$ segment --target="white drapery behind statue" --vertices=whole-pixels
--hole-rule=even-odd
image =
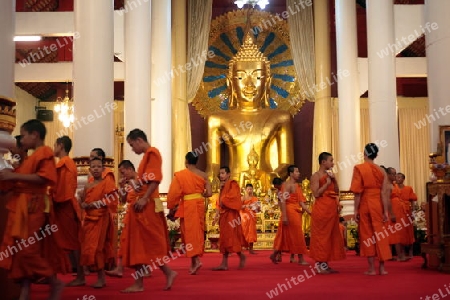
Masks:
[[[294,63],[298,81],[302,90],[301,93],[301,97],[311,101],[315,101],[315,71],[314,28],[313,7],[312,5],[306,6],[294,14],[290,15],[288,19],[290,39],[291,41],[291,52]],[[287,8],[292,8],[292,10],[296,10],[297,0],[287,0]]]
[[[191,64],[191,69],[187,71],[187,98],[190,102],[194,99],[203,77],[205,62],[208,56],[202,57],[202,54],[207,53],[208,49],[208,43],[212,12],[212,0],[190,0],[188,8],[188,53],[187,62]]]

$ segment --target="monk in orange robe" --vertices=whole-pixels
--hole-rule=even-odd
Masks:
[[[395,182],[396,178],[396,170],[390,167],[385,169],[388,178],[389,184],[390,194],[390,198],[392,210],[396,218],[395,222],[390,221],[388,226],[389,238],[389,244],[395,246],[397,258],[393,260],[402,261],[406,261],[404,250],[404,245],[406,245],[408,236],[407,229],[404,225],[411,226],[407,220],[408,220],[407,214],[404,212],[402,203],[400,197],[401,192]]]
[[[67,136],[62,136],[56,140],[54,147],[54,154],[59,160],[56,166],[57,172],[57,179],[56,186],[51,190],[54,210],[54,222],[60,229],[55,235],[58,245],[66,251],[73,257],[73,261],[77,263],[77,278],[71,282],[66,286],[80,286],[85,284],[85,280],[84,273],[80,264],[80,255],[81,247],[80,243],[81,233],[81,210],[75,196],[77,187],[77,168],[74,161],[68,155],[72,147],[72,140]]]
[[[240,222],[240,217],[239,212],[242,206],[240,190],[238,183],[234,180],[230,180],[230,170],[228,166],[224,166],[220,168],[219,177],[221,184],[219,200],[219,214],[215,215],[214,225],[218,220],[219,224],[220,238],[219,237],[220,251],[222,254],[222,263],[217,267],[213,268],[214,271],[223,271],[228,270],[228,257],[230,253],[237,253],[240,259],[239,269],[242,269],[245,265],[246,257],[241,251],[245,242]]]
[[[196,166],[199,157],[194,152],[188,152],[185,157],[185,161],[186,169],[175,173],[175,175],[170,186],[167,198],[167,208],[171,209],[172,215],[175,208],[176,210],[174,217],[180,217],[180,224],[183,244],[190,246],[186,253],[187,257],[191,257],[191,264],[189,272],[191,275],[195,275],[202,265],[200,258],[204,251],[205,210],[205,197],[210,197],[212,194],[212,187],[205,172],[199,170]]]
[[[0,267],[8,270],[10,277],[20,282],[21,286],[21,292],[20,299],[29,299],[31,281],[44,277],[48,278],[51,287],[49,299],[59,299],[63,288],[64,284],[54,276],[57,270],[53,268],[44,250],[44,239],[48,239],[53,233],[57,232],[59,228],[55,225],[46,224],[46,213],[49,212],[50,204],[47,193],[49,187],[54,185],[56,181],[56,168],[52,149],[44,145],[46,130],[45,125],[37,120],[30,120],[21,125],[21,143],[24,150],[35,149],[34,153],[22,161],[21,165],[13,172],[9,170],[0,170],[0,180],[2,184],[6,181],[13,182],[13,186],[7,197],[8,218],[5,232],[0,250],[4,255],[0,261]]]
[[[118,218],[117,214],[118,200],[120,196],[118,192],[115,194],[110,194],[106,200],[107,205],[109,210],[110,216],[114,225],[113,228],[114,230],[113,239],[111,242],[113,249],[114,257],[118,256],[117,255],[117,249],[118,239],[117,241],[118,233]],[[108,185],[115,185],[115,178],[114,171],[108,167],[104,167],[102,174],[102,179],[109,181]],[[97,157],[104,161],[106,157],[104,150],[100,148],[93,148],[90,153],[90,159]],[[88,179],[88,183],[93,182],[93,177],[89,175]],[[113,265],[115,265],[115,260],[114,258]],[[89,272],[87,269],[87,275]]]
[[[310,256],[323,267],[322,263],[326,263],[327,268],[319,269],[320,275],[338,272],[329,267],[328,262],[333,261],[341,260],[345,258],[345,254],[343,240],[340,229],[339,216],[339,189],[338,184],[332,170],[334,165],[332,153],[322,152],[319,156],[319,162],[320,166],[319,171],[313,174],[311,178],[311,189],[314,196],[315,200],[311,216],[311,225]]]
[[[137,183],[132,185],[133,188],[128,193],[127,197],[129,202],[127,210],[128,221],[127,226],[123,229],[126,233],[127,240],[120,240],[125,243],[121,248],[123,266],[135,268],[135,273],[133,275],[135,283],[121,292],[127,293],[141,292],[144,290],[143,279],[146,270],[152,270],[159,267],[166,276],[166,285],[164,290],[170,290],[177,273],[168,266],[166,261],[171,259],[169,255],[170,247],[168,234],[167,223],[163,210],[162,204],[159,198],[159,191],[158,187],[162,179],[162,159],[158,149],[150,146],[147,140],[146,134],[140,129],[133,129],[127,136],[127,142],[136,154],[144,154],[139,166],[137,174]]]
[[[396,180],[397,185],[401,192],[400,195],[400,199],[403,206],[404,213],[408,216],[408,219],[411,218],[411,224],[413,220],[412,206],[413,207],[413,202],[417,201],[417,196],[414,192],[411,186],[404,185],[405,175],[402,173],[397,173]],[[412,224],[408,228],[407,226],[406,232],[407,236],[406,240],[406,244],[409,248],[409,254],[407,258],[411,259],[413,256],[413,243],[415,242],[414,231]]]
[[[274,252],[270,257],[273,263],[278,263],[277,256],[283,251],[298,255],[298,264],[303,265],[309,265],[302,256],[308,252],[302,228],[302,213],[306,211],[309,215],[311,212],[305,204],[306,199],[301,188],[298,183],[300,176],[299,168],[293,164],[288,167],[288,173],[289,177],[286,182],[282,185],[279,197],[280,199],[281,217],[282,225],[278,227],[277,233],[274,242]]]
[[[128,160],[124,160],[119,164],[118,168],[120,176],[119,185],[119,195],[121,204],[129,203],[127,195],[129,191],[133,190],[133,185],[136,185],[137,174],[134,166],[132,162]],[[109,271],[105,271],[105,274],[112,277],[116,277],[121,278],[123,275],[123,271],[122,254],[121,247],[127,243],[127,230],[122,230],[120,237],[120,246],[117,252],[117,265],[115,269]],[[123,228],[128,227],[129,215],[125,213],[123,220]]]
[[[114,259],[113,247],[112,243],[114,232],[112,219],[109,210],[108,200],[110,195],[114,195],[117,192],[115,184],[108,180],[102,179],[102,173],[104,169],[102,159],[98,158],[93,158],[90,162],[90,171],[93,176],[94,181],[86,184],[84,191],[84,197],[81,206],[86,212],[84,221],[82,227],[82,232],[81,255],[80,264],[91,268],[97,271],[98,277],[97,282],[91,286],[95,288],[101,288],[105,286],[105,276],[104,269],[106,264]]]
[[[256,213],[260,210],[259,202],[257,197],[253,196],[253,184],[247,184],[245,190],[245,194],[242,198],[242,207],[240,212],[241,224],[244,237],[249,250],[249,254],[257,254],[253,249],[253,244],[257,241],[256,222]]]
[[[354,204],[355,218],[359,225],[360,255],[368,257],[369,268],[365,275],[376,275],[374,264],[374,259],[376,255],[379,260],[379,271],[381,275],[387,274],[384,265],[385,261],[391,259],[391,253],[389,245],[389,239],[385,232],[385,224],[388,220],[390,215],[393,222],[396,216],[392,213],[390,202],[390,198],[387,177],[383,169],[374,163],[374,159],[376,158],[379,151],[378,146],[372,143],[365,145],[364,154],[364,163],[354,167],[350,190],[355,194],[355,200]]]

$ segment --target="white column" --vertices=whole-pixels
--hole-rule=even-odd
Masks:
[[[431,129],[430,152],[436,152],[437,144],[440,141],[439,125],[450,125],[450,119],[449,106],[450,84],[447,82],[450,77],[450,58],[449,54],[450,44],[450,20],[449,16],[450,10],[450,1],[442,0],[425,0],[425,23],[424,27],[428,25],[425,37],[426,43],[426,52],[428,75],[427,79],[430,114],[428,121]],[[442,145],[442,150],[445,151],[445,145]]]
[[[177,171],[185,168],[185,156],[188,151],[192,151],[191,138],[191,130],[187,94],[187,72],[180,72],[178,76],[174,77],[172,83],[172,124],[176,125],[172,127],[172,138],[173,142],[172,165],[173,170]],[[172,0],[172,55],[173,67],[185,66],[187,62],[187,0]]]
[[[151,65],[151,2],[145,1],[135,9],[129,10],[125,15],[125,83],[124,87],[125,91],[124,112],[124,130],[125,137],[133,129],[138,128],[144,131],[150,140],[151,130]],[[125,140],[124,150],[125,158],[131,160],[137,169],[142,157],[135,154],[128,145]],[[130,7],[135,0],[127,0],[124,7]]]
[[[314,0],[314,26],[315,46],[316,85],[321,87],[325,84],[323,89],[321,88],[316,92],[314,110],[314,124],[313,128],[314,132],[313,146],[312,169],[314,173],[319,168],[318,157],[321,152],[331,152],[332,139],[331,132],[332,109],[331,104],[331,87],[327,80],[329,80],[331,75],[331,58],[329,25],[329,9],[328,0]]]
[[[113,110],[115,106],[114,99],[114,75],[113,60],[114,56],[113,45],[114,38],[113,1],[105,0],[88,1],[84,0],[75,0],[74,4],[75,28],[75,33],[78,37],[74,39],[74,96],[75,116],[76,120],[74,124],[74,157],[87,156],[92,148],[99,147],[105,150],[107,156],[113,157],[114,141]]]
[[[0,2],[0,64],[1,68],[0,77],[0,97],[12,99],[14,98],[14,88],[15,48],[15,44],[13,40],[15,32],[15,0],[4,0]]]
[[[15,0],[4,0],[0,2],[0,53],[0,102],[4,99],[12,102],[15,97],[14,89],[15,45],[13,40],[15,31]],[[8,152],[10,147],[15,145],[15,139],[10,134],[12,130],[10,127],[13,120],[10,116],[1,116],[0,112],[0,170],[10,166],[3,161],[3,155]]]
[[[379,155],[376,162],[387,167],[393,167],[398,170],[400,165],[399,156],[398,127],[397,113],[395,61],[396,54],[392,51],[387,55],[379,55],[380,51],[391,45],[395,44],[394,9],[393,0],[367,0],[367,28],[368,50],[368,77],[370,129],[371,142],[377,143],[380,149]]]
[[[337,53],[337,67],[339,72],[345,75],[340,77],[338,83],[339,113],[339,156],[338,161],[335,165],[338,172],[339,185],[342,190],[347,190],[350,188],[353,166],[359,162],[351,159],[363,150],[360,147],[360,99],[358,83],[357,47],[356,16],[356,4],[354,1],[340,0],[336,0],[336,31]]]
[[[172,117],[171,104],[171,82],[170,78],[171,66],[171,1],[165,0],[152,0],[152,96],[153,100],[151,106],[151,145],[158,148],[162,156],[163,162],[162,168],[163,174],[163,180],[159,187],[160,193],[167,193],[173,176],[172,163],[172,140],[171,121]],[[161,78],[167,78],[158,87],[155,83]]]
[[[344,74],[339,77],[338,82],[339,114],[339,156],[335,168],[338,172],[338,181],[341,190],[349,190],[351,183],[353,166],[359,162],[354,159],[361,152],[360,145],[360,99],[358,83],[357,48],[356,15],[356,4],[354,1],[342,0],[336,0],[335,6],[336,12],[336,32],[337,54],[337,64],[338,74]],[[353,206],[353,200],[340,200],[343,206],[342,215],[349,215],[354,213]]]

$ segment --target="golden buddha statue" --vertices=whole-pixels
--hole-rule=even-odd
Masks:
[[[221,162],[221,157],[226,157],[232,174],[232,178],[242,183],[242,178],[251,176],[252,168],[250,161],[256,167],[254,160],[248,161],[246,154],[252,153],[252,157],[260,157],[259,169],[254,176],[260,178],[261,192],[266,192],[270,187],[270,181],[263,179],[277,172],[277,168],[281,168],[293,162],[293,133],[292,118],[288,111],[273,109],[269,107],[269,95],[271,79],[270,62],[257,47],[251,35],[247,34],[241,47],[234,57],[230,60],[227,81],[228,88],[231,92],[228,101],[228,109],[209,116],[208,121],[208,144],[210,148],[207,152],[208,173],[211,180],[217,175],[218,167]],[[250,166],[249,171],[241,176],[241,172],[247,169],[247,162]]]

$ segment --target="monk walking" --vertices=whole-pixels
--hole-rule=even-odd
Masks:
[[[315,200],[311,216],[311,234],[310,251],[309,256],[322,266],[325,266],[321,263],[326,263],[327,268],[319,268],[319,273],[323,274],[335,273],[338,272],[329,267],[328,262],[333,261],[341,260],[345,258],[343,239],[340,232],[339,213],[339,188],[335,176],[332,171],[334,164],[332,154],[327,152],[322,152],[319,156],[319,161],[320,167],[318,171],[311,176],[311,187]]]
[[[205,197],[211,197],[212,193],[212,187],[205,172],[199,170],[196,166],[199,157],[193,152],[188,152],[185,157],[185,161],[186,169],[175,173],[175,175],[170,186],[167,198],[167,207],[173,211],[176,209],[175,217],[179,217],[183,243],[190,246],[186,253],[187,257],[191,257],[191,264],[189,274],[195,275],[202,266],[200,259],[204,250],[205,209]]]
[[[384,236],[385,224],[388,220],[391,209],[387,175],[383,169],[374,163],[379,151],[378,146],[373,143],[368,143],[364,149],[364,163],[354,166],[353,175],[350,189],[355,195],[354,209],[355,213],[355,218],[359,225],[360,247],[360,255],[368,257],[369,269],[363,274],[370,275],[376,275],[374,263],[375,256],[379,258],[379,269],[380,275],[386,275],[384,263],[392,257],[389,245],[389,240],[388,236]],[[395,221],[395,216],[390,214],[392,221]]]
[[[222,263],[217,267],[213,268],[214,271],[223,271],[228,270],[228,257],[230,253],[237,253],[240,259],[239,269],[244,268],[246,259],[245,255],[242,252],[242,247],[245,243],[240,222],[240,217],[239,212],[242,206],[240,190],[238,183],[234,180],[230,179],[231,174],[228,166],[222,166],[219,171],[220,186],[219,207],[219,214],[216,214],[216,218],[214,224],[218,221],[219,225],[220,236],[219,240],[220,246],[220,251],[222,254]]]
[[[242,207],[240,212],[241,224],[244,237],[247,244],[248,248],[250,254],[257,254],[253,249],[253,244],[257,241],[256,222],[256,214],[259,210],[260,206],[259,205],[258,198],[253,195],[253,184],[247,184],[245,188],[245,194],[242,198]]]
[[[74,161],[68,155],[72,147],[72,140],[67,136],[62,136],[56,140],[54,147],[54,154],[59,160],[56,166],[57,172],[57,180],[55,188],[52,191],[52,196],[54,211],[54,222],[60,230],[55,234],[58,244],[66,251],[68,251],[73,260],[76,264],[77,270],[77,276],[75,280],[67,284],[67,286],[80,286],[85,285],[85,278],[83,270],[80,264],[80,253],[81,247],[80,243],[81,227],[81,221],[80,208],[75,196],[77,187],[77,168]]]
[[[128,219],[128,226],[123,229],[127,238],[120,241],[124,243],[121,246],[122,262],[125,267],[130,267],[134,268],[136,272],[132,275],[135,279],[135,283],[121,292],[128,293],[142,292],[144,290],[143,279],[146,270],[156,268],[155,261],[166,276],[166,285],[164,290],[170,290],[177,273],[170,268],[165,262],[169,257],[170,248],[166,220],[160,200],[158,187],[162,179],[162,159],[159,150],[148,143],[146,134],[141,129],[135,129],[130,131],[127,137],[127,142],[136,154],[144,154],[139,166],[137,174],[137,182],[128,193],[127,200],[129,202],[127,211]]]
[[[281,188],[281,196],[279,194],[280,202],[282,226],[279,226],[274,242],[274,252],[270,257],[273,263],[278,264],[277,257],[283,250],[298,256],[298,264],[303,265],[310,265],[304,259],[303,255],[308,253],[302,227],[302,218],[301,214],[304,212],[311,214],[305,203],[306,201],[301,188],[298,183],[300,176],[299,168],[293,164],[288,167],[288,178]]]
[[[402,173],[397,173],[396,180],[397,185],[401,192],[400,195],[401,202],[403,206],[404,213],[409,217],[413,218],[412,210],[413,204],[417,200],[417,196],[414,192],[411,186],[404,185],[405,175]],[[409,248],[409,253],[407,259],[413,258],[413,245],[415,241],[414,230],[412,224],[406,229],[406,233],[407,237],[406,240],[406,244]]]
[[[95,288],[101,288],[106,285],[104,269],[106,264],[114,260],[114,256],[112,243],[114,232],[112,221],[107,203],[110,195],[116,194],[116,185],[110,181],[103,179],[102,174],[104,168],[102,159],[95,157],[90,162],[90,171],[94,179],[93,182],[87,183],[84,190],[84,198],[80,205],[86,211],[82,229],[81,265],[89,267],[97,272],[98,277],[97,282],[91,286]]]
[[[119,163],[118,168],[120,176],[119,185],[119,193],[120,199],[119,199],[122,204],[128,203],[127,198],[128,200],[127,193],[133,189],[133,185],[136,185],[136,173],[135,168],[131,161],[127,160],[123,160],[123,161]],[[109,271],[104,271],[107,276],[122,278],[123,272],[122,253],[120,249],[126,242],[127,238],[127,230],[122,230],[120,237],[120,246],[117,252],[117,264],[114,269]],[[123,224],[124,228],[128,226],[129,215],[125,213],[125,216],[123,220]]]
[[[0,181],[7,181],[13,183],[12,191],[8,194],[6,206],[8,213],[7,225],[0,250],[4,253],[10,253],[11,255],[0,260],[0,267],[9,270],[9,276],[20,283],[21,287],[20,300],[30,299],[30,287],[33,280],[44,277],[49,279],[50,287],[50,299],[59,299],[63,288],[64,284],[55,277],[56,270],[50,265],[49,259],[45,256],[43,247],[44,239],[59,230],[56,225],[51,226],[48,224],[44,226],[46,222],[46,209],[49,205],[47,194],[48,188],[56,184],[56,168],[52,149],[44,145],[46,133],[45,125],[37,120],[29,120],[22,125],[20,130],[22,147],[24,151],[35,150],[33,154],[27,157],[15,171],[7,170],[0,171]]]

